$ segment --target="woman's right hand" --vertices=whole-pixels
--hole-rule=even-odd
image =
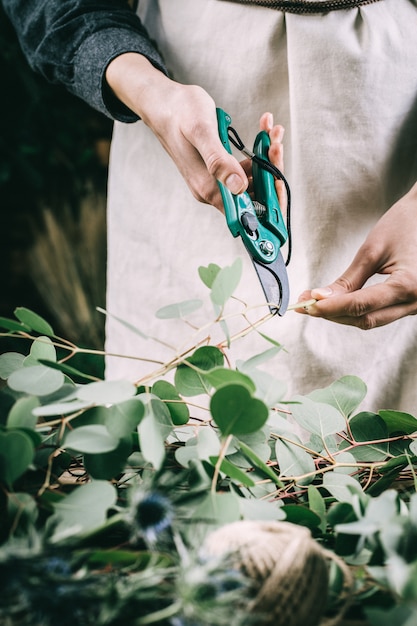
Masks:
[[[154,133],[175,163],[196,199],[202,202],[210,204],[223,212],[223,205],[217,181],[222,182],[234,194],[242,193],[248,187],[248,177],[239,162],[225,150],[219,138],[215,103],[205,90],[198,86],[181,84],[173,81],[156,68],[142,55],[135,53],[125,53],[115,58],[109,65],[106,72],[106,79],[115,96],[137,114]]]

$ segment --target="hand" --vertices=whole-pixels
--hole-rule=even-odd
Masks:
[[[304,292],[298,300],[303,301],[313,298],[319,301],[306,309],[297,309],[298,312],[344,324],[353,325],[365,330],[384,325],[408,315],[417,314],[417,183],[412,189],[383,215],[371,231],[349,267],[335,282],[326,287]],[[365,282],[375,274],[383,274],[389,276],[385,281],[376,285],[364,287]]]
[[[136,53],[126,53],[115,58],[109,65],[106,72],[106,80],[116,96],[142,119],[152,130],[175,163],[196,199],[213,205],[223,212],[223,204],[217,183],[218,179],[235,194],[241,193],[247,188],[248,180],[244,170],[237,160],[225,150],[219,138],[215,102],[202,88],[191,85],[183,85],[170,79],[157,69],[144,57]]]

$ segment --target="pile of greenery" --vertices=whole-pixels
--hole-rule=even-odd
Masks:
[[[0,576],[5,586],[0,598],[0,623],[43,626],[67,624],[156,624],[178,626],[234,624],[240,626],[258,622],[246,612],[249,581],[225,562],[205,560],[198,550],[210,530],[237,520],[283,520],[308,527],[315,541],[345,560],[356,580],[349,616],[376,626],[411,626],[417,623],[417,499],[416,492],[417,417],[397,411],[362,412],[359,408],[367,392],[365,383],[349,375],[307,395],[284,398],[283,384],[261,369],[282,347],[263,333],[268,349],[231,369],[224,354],[232,341],[227,324],[226,307],[241,277],[240,261],[229,267],[208,266],[198,269],[214,308],[213,323],[220,325],[226,338],[220,345],[205,344],[177,356],[149,377],[149,385],[137,386],[128,381],[104,381],[72,366],[70,360],[82,352],[85,364],[97,354],[55,335],[48,321],[24,307],[15,309],[15,319],[0,318],[1,336],[22,342],[22,351],[0,355],[0,377],[6,381],[0,393]],[[327,615],[337,612],[343,583],[340,568],[331,565]],[[158,312],[160,318],[186,319],[203,303],[192,300],[171,305]],[[206,419],[192,417],[191,404],[199,396],[207,397],[209,409]],[[119,320],[137,334],[143,332]]]

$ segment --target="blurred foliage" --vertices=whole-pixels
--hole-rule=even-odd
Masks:
[[[40,288],[39,277],[32,272],[33,259],[31,249],[46,228],[44,216],[46,210],[53,213],[57,222],[68,237],[70,248],[72,244],[67,226],[69,214],[77,225],[86,202],[90,202],[93,209],[102,211],[103,231],[105,238],[105,196],[107,173],[107,154],[113,122],[61,87],[50,84],[30,68],[22,52],[14,29],[0,6],[0,60],[3,96],[0,101],[0,215],[2,222],[0,233],[0,262],[3,269],[3,279],[0,303],[0,315],[10,315],[17,305],[32,306],[48,316],[57,314],[52,302],[54,292],[46,299]],[[102,274],[96,282],[103,286],[103,299],[93,302],[93,307],[103,304],[105,275],[104,243],[97,253]],[[71,334],[70,329],[60,326],[63,333]],[[91,246],[91,254],[95,254],[94,241]],[[85,338],[77,336],[75,340],[83,342]]]

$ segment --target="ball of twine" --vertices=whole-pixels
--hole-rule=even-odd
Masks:
[[[250,580],[252,584],[253,594],[249,602],[248,611],[256,617],[256,626],[317,626],[322,618],[326,606],[329,574],[329,558],[339,558],[324,550],[320,546],[312,537],[309,529],[287,522],[268,522],[243,520],[226,525],[210,533],[204,542],[203,549],[208,556],[218,557],[227,556],[231,559],[233,566],[243,572]],[[340,563],[345,579],[345,585],[352,586],[352,580],[348,568]],[[327,621],[327,626],[338,623],[345,610],[341,610],[336,618]]]

